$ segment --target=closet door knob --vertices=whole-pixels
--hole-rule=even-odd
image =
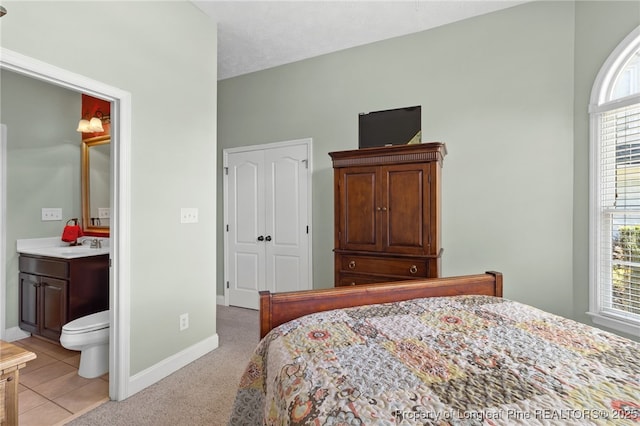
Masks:
[[[266,236],[265,239],[267,241],[271,241],[272,239],[272,237],[270,236]]]
[[[260,235],[262,236],[257,237],[257,241],[263,241],[265,240],[264,236]]]

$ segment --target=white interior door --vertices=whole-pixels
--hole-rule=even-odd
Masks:
[[[225,186],[225,215],[226,221],[225,256],[226,302],[231,305],[255,309],[259,308],[259,290],[269,290],[273,292],[291,291],[311,288],[310,248],[311,244],[309,229],[311,221],[309,204],[310,198],[309,141],[304,143],[283,143],[229,150],[225,150],[225,164],[227,168]]]
[[[266,178],[265,193],[266,239],[265,243],[266,257],[266,289],[275,292],[292,291],[310,288],[308,281],[308,239],[307,202],[307,146],[299,145],[290,147],[277,148],[265,150],[265,166]]]
[[[229,305],[258,309],[258,291],[265,288],[264,219],[264,153],[259,151],[249,151],[228,155],[228,198],[227,202],[228,214],[228,261]]]

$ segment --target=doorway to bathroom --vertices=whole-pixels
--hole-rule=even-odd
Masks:
[[[111,147],[111,206],[110,299],[110,354],[109,397],[113,400],[122,400],[128,396],[129,368],[129,279],[130,275],[129,260],[129,241],[128,232],[130,220],[130,166],[131,94],[122,90],[0,47],[0,68],[74,91],[105,100],[111,103],[111,130],[112,134]],[[0,200],[3,214],[0,220],[0,236],[2,240],[2,250],[0,250],[0,294],[6,294],[6,254],[5,250],[6,238],[6,154],[2,151],[2,161],[0,161]],[[0,331],[4,334],[6,330],[6,306],[0,303]],[[4,141],[1,148],[5,147]]]

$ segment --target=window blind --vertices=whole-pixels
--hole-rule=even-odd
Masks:
[[[600,199],[602,216],[601,225],[601,255],[600,304],[603,312],[630,320],[640,324],[640,104],[633,105],[604,112],[600,124],[601,136],[600,169]]]

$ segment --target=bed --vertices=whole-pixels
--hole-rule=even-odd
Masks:
[[[229,425],[471,425],[640,424],[640,343],[513,301],[502,298],[502,274],[492,272],[478,275],[273,294],[264,291],[260,295],[260,341],[241,377]]]

